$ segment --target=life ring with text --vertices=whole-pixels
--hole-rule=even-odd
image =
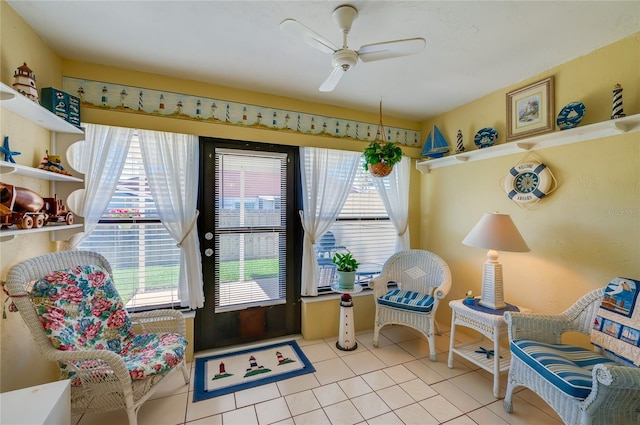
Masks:
[[[504,181],[505,190],[509,198],[515,202],[521,204],[527,204],[539,201],[551,191],[553,181],[553,177],[548,167],[542,163],[529,162],[519,164],[510,169]]]

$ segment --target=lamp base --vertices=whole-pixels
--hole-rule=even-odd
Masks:
[[[504,309],[508,307],[504,301],[502,271],[502,265],[497,260],[497,254],[492,258],[488,257],[487,261],[483,265],[483,274],[481,300],[479,301],[479,305],[495,310]]]
[[[482,298],[478,303],[479,305],[495,310],[499,310],[506,309],[507,307],[506,303],[498,304],[493,303],[484,301]]]

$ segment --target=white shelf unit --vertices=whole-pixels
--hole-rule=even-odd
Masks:
[[[44,128],[54,132],[78,134],[84,134],[83,130],[69,123],[43,107],[37,103],[29,99],[12,88],[5,84],[0,82],[0,105],[4,108]]]
[[[452,352],[473,363],[481,367],[485,370],[493,374],[494,374],[494,362],[493,355],[489,357],[484,353],[478,351],[482,348],[486,350],[493,350],[493,341],[482,338],[471,342],[457,345],[450,348]],[[500,350],[499,357],[499,373],[503,373],[509,370],[511,355],[509,350]]]
[[[82,183],[83,179],[73,176],[66,175],[31,167],[29,167],[4,161],[0,161],[0,174],[13,174],[36,178],[44,180],[57,181],[78,182]]]
[[[516,153],[581,142],[595,139],[640,131],[640,113],[617,119],[549,133],[502,144],[495,145],[487,148],[474,150],[440,158],[417,161],[416,168],[423,173],[427,173],[432,169],[450,166],[467,162],[475,161],[498,157]]]
[[[69,123],[16,91],[0,81],[0,106],[4,109],[8,110],[35,124],[52,132],[51,139],[54,146],[57,134],[84,135],[83,130]],[[84,182],[82,178],[52,172],[5,161],[0,161],[0,176],[12,174],[44,180],[51,181],[51,193],[57,193],[56,189],[60,189],[64,192],[70,191],[55,186],[55,182],[65,185],[69,183],[74,185]],[[40,228],[24,229],[0,229],[0,241],[12,240],[15,236],[33,233],[62,231],[66,234],[69,229],[84,228],[83,223],[70,225],[51,223]]]
[[[43,232],[49,232],[59,230],[64,230],[71,229],[80,228],[84,226],[84,224],[75,224],[67,225],[63,223],[54,224],[56,223],[51,223],[39,228],[25,229],[8,229],[0,230],[0,241],[9,240],[14,238],[15,236],[20,235]]]

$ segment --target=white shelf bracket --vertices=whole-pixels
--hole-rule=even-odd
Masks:
[[[0,87],[0,100],[4,101],[13,99],[16,95],[13,93],[3,90]]]
[[[516,142],[516,146],[521,149],[527,151],[528,151],[534,148],[536,144],[531,142]]]
[[[0,164],[0,173],[3,174],[11,174],[16,172],[17,171],[16,167],[13,166],[8,163],[4,163]]]
[[[629,125],[627,125],[627,123],[615,121],[612,121],[611,125],[612,129],[619,133],[626,133],[629,129]]]

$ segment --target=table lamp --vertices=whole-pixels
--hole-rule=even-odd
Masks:
[[[480,305],[493,309],[503,309],[507,307],[504,301],[502,267],[498,260],[498,251],[517,252],[526,252],[530,250],[509,215],[497,213],[486,213],[463,240],[463,244],[470,246],[489,249],[486,260],[483,266],[482,291]]]

